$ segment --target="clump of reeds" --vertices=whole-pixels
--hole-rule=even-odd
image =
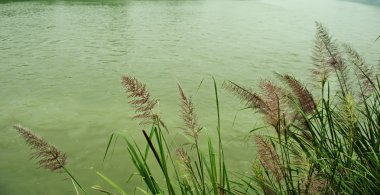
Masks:
[[[315,82],[320,84],[318,90],[311,90],[322,92],[316,100],[312,94],[299,80],[289,74],[276,74],[283,84],[276,87],[259,84],[259,91],[254,91],[231,82],[227,83],[226,88],[245,102],[246,105],[259,111],[263,116],[268,125],[276,130],[277,135],[276,139],[271,139],[271,145],[256,137],[260,157],[265,174],[260,173],[257,168],[254,177],[265,193],[269,192],[267,186],[278,193],[293,194],[323,193],[374,194],[380,193],[380,163],[380,143],[379,124],[380,112],[380,82],[373,67],[367,64],[364,60],[356,51],[346,44],[340,44],[331,37],[325,27],[321,23],[316,23],[317,28],[312,59],[314,66],[312,73]],[[282,177],[280,181],[278,171],[281,170]],[[273,159],[279,159],[277,163],[273,163]],[[276,182],[270,181],[274,177]]]
[[[302,115],[296,108],[297,107],[305,114],[312,114],[316,107],[315,101],[312,95],[303,84],[292,76],[287,74],[280,74],[276,73],[277,77],[286,85],[280,85],[268,80],[263,81],[259,84],[260,92],[255,92],[248,87],[244,87],[233,82],[229,81],[224,84],[224,88],[239,97],[245,104],[247,106],[257,111],[263,115],[265,122],[274,127],[278,134],[280,134],[288,124],[296,122],[305,124]]]
[[[257,91],[241,86],[229,80],[223,87],[240,98],[248,108],[252,108],[263,116],[263,120],[268,124],[266,129],[274,129],[274,135],[256,135],[254,139],[256,143],[261,164],[253,166],[252,173],[236,174],[238,177],[230,177],[225,164],[222,141],[218,89],[214,78],[214,87],[216,104],[218,148],[214,149],[213,140],[209,137],[206,151],[201,151],[198,138],[202,133],[191,97],[186,96],[179,83],[180,114],[185,132],[195,141],[190,150],[186,150],[185,144],[174,152],[170,143],[166,140],[168,135],[160,129],[165,126],[153,110],[157,104],[157,100],[152,98],[145,85],[132,76],[123,76],[122,82],[128,93],[129,103],[136,109],[133,118],[141,119],[140,124],[152,124],[151,128],[142,130],[146,142],[142,149],[139,144],[130,141],[129,135],[118,132],[111,135],[106,151],[105,158],[115,134],[124,138],[127,144],[127,149],[134,166],[146,185],[147,191],[137,188],[147,194],[192,194],[196,195],[215,194],[331,194],[380,194],[380,81],[372,66],[368,65],[360,55],[348,45],[341,45],[330,36],[326,28],[321,23],[316,23],[317,32],[315,38],[312,60],[314,65],[312,72],[313,82],[319,84],[318,90],[311,90],[293,76],[288,74],[276,74],[279,83],[268,80],[261,81]],[[66,155],[27,129],[20,126],[14,126],[34,151],[32,157],[39,159],[40,166],[53,171],[64,170],[81,187],[66,169]],[[124,190],[104,175],[97,174],[122,194],[126,194]],[[101,192],[111,194],[113,193],[98,186],[92,187]],[[185,167],[185,176],[181,175],[180,167]],[[311,92],[320,91],[320,95]],[[158,168],[159,172],[151,171]]]
[[[216,195],[221,194],[228,194],[232,192],[224,158],[220,134],[220,119],[216,80],[214,80],[214,87],[218,119],[218,124],[217,128],[218,134],[219,147],[215,151],[211,138],[208,141],[208,150],[205,152],[200,149],[198,142],[202,127],[198,124],[197,115],[191,97],[186,96],[181,86],[178,83],[180,110],[180,115],[184,125],[180,128],[192,139],[191,150],[186,150],[187,143],[180,147],[175,151],[172,150],[172,145],[167,142],[167,133],[161,130],[163,126],[159,117],[153,117],[153,122],[150,130],[143,130],[143,134],[146,140],[145,146],[143,150],[137,143],[132,143],[127,135],[120,133],[115,134],[123,137],[127,144],[128,151],[134,165],[151,194],[193,194],[202,195],[211,193]],[[150,99],[150,95],[145,86],[134,78],[126,75],[123,79],[123,83],[129,93],[130,103],[136,107],[138,112],[143,111],[142,116],[152,116],[152,109],[156,101]],[[110,143],[114,140],[114,134],[112,134],[108,143],[105,156],[107,155]],[[158,175],[153,175],[152,171],[153,167],[159,168],[160,172]],[[164,187],[158,183],[164,178]],[[113,183],[114,188],[121,192],[120,188]],[[155,165],[150,164],[152,159]],[[109,182],[108,177],[105,181]]]

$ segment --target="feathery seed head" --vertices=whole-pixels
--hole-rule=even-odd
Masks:
[[[135,108],[135,112],[136,114],[131,118],[136,119],[141,119],[140,125],[148,124],[151,124],[153,120],[154,114],[153,115],[153,110],[156,105],[158,101],[155,99],[151,99],[150,93],[149,92],[146,87],[147,86],[136,79],[137,78],[127,75],[126,75],[122,77],[122,83],[126,89],[128,96],[130,99],[129,103]]]
[[[176,151],[176,154],[180,161],[186,165],[190,165],[191,161],[189,156],[186,151],[182,148],[178,148]]]
[[[201,130],[202,129],[198,123],[197,118],[197,114],[196,116],[194,105],[193,107],[192,99],[188,97],[184,94],[184,92],[179,83],[178,82],[178,86],[180,94],[180,100],[181,114],[185,127],[185,133],[192,137],[196,140],[198,139],[198,135]]]
[[[25,140],[28,145],[30,146],[33,151],[32,156],[32,158],[39,159],[38,164],[42,167],[54,172],[59,170],[66,164],[66,160],[67,158],[66,154],[61,152],[54,146],[48,143],[30,130],[20,125],[14,125],[14,127],[18,132]]]
[[[304,113],[308,114],[314,111],[316,107],[316,103],[315,103],[314,99],[309,91],[293,76],[286,74],[284,75],[279,75],[282,80],[287,84],[292,91],[295,96],[298,100],[301,107]]]
[[[259,155],[262,165],[265,169],[270,171],[274,176],[277,182],[279,182],[283,180],[283,176],[281,170],[280,158],[270,142],[260,135],[256,135],[254,138],[256,144],[258,148]]]

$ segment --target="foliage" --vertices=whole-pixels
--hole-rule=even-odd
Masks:
[[[285,84],[268,87],[260,85],[263,95],[231,82],[227,83],[226,88],[239,97],[248,105],[262,113],[268,124],[274,127],[276,136],[268,138],[270,142],[259,136],[255,136],[259,150],[261,166],[255,167],[253,179],[258,182],[265,193],[298,194],[320,193],[339,194],[378,194],[380,190],[380,166],[379,162],[380,126],[380,91],[378,78],[375,74],[372,67],[367,64],[354,49],[345,44],[339,44],[329,36],[328,31],[318,22],[313,57],[314,68],[313,72],[316,89],[320,91],[320,97],[315,101],[311,93],[292,76],[277,74],[278,78]],[[336,90],[333,86],[337,86]]]

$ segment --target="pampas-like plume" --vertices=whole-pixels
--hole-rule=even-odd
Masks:
[[[140,125],[141,124],[149,124],[154,116],[153,111],[152,111],[156,104],[157,104],[157,100],[155,99],[151,99],[151,98],[150,94],[146,88],[146,84],[144,84],[139,81],[135,78],[131,76],[127,75],[126,75],[122,77],[122,83],[126,89],[128,96],[131,100],[129,102],[135,109],[135,113],[137,114],[133,116],[133,119],[141,119]]]
[[[315,67],[313,70],[314,75],[319,78],[323,86],[327,79],[327,78],[331,71],[334,71],[339,82],[343,96],[346,94],[349,89],[349,72],[347,67],[344,62],[343,58],[335,42],[329,34],[327,29],[320,23],[316,22],[317,31],[315,40],[315,44],[312,59],[314,63]]]
[[[294,98],[297,102],[299,106],[305,114],[309,114],[313,112],[316,108],[316,104],[312,95],[303,84],[302,84],[293,76],[285,74],[283,75],[276,73],[276,76],[281,80],[289,87],[291,91],[290,94],[295,97]],[[306,131],[302,131],[302,136],[308,140],[312,139],[311,135],[309,131],[310,127],[308,123],[298,110],[294,109],[293,105],[288,105],[292,108],[291,119],[292,122],[299,122],[300,127]]]
[[[252,170],[254,174],[255,178],[262,189],[265,195],[276,195],[275,190],[274,192],[271,188],[270,190],[268,183],[269,185],[270,181],[264,177],[262,168],[263,167],[258,164],[254,162],[252,165]]]
[[[39,159],[38,164],[42,167],[48,169],[53,172],[58,171],[66,164],[66,160],[67,158],[66,154],[60,151],[54,146],[50,144],[35,134],[30,130],[21,126],[22,125],[15,125],[14,127],[18,132],[25,140],[26,142],[31,148],[34,152],[32,154],[32,158]]]
[[[197,115],[196,115],[192,101],[192,99],[188,97],[184,94],[184,92],[179,83],[178,82],[178,86],[180,94],[180,98],[181,114],[182,118],[186,128],[185,130],[186,134],[187,134],[192,137],[196,140],[198,139],[198,135],[202,128],[200,126],[197,121]]]
[[[190,165],[191,161],[190,158],[186,151],[182,148],[178,148],[176,151],[176,154],[179,159],[183,164],[187,166],[192,166]]]
[[[191,166],[191,161],[190,157],[187,153],[183,148],[179,148],[177,149],[176,150],[176,155],[179,161],[182,166],[183,176],[184,182],[187,182],[187,179],[186,179],[188,176],[196,178],[195,177],[195,175]]]
[[[339,107],[340,107],[340,116],[339,120],[341,121],[342,126],[344,125],[345,130],[346,128],[347,133],[347,137],[350,142],[349,144],[353,144],[354,140],[356,137],[358,132],[357,131],[357,124],[359,119],[358,116],[357,112],[357,108],[354,96],[350,93],[348,93],[340,103]]]
[[[265,101],[266,107],[261,108],[260,108],[265,115],[266,121],[277,129],[278,129],[278,125],[280,121],[279,117],[281,117],[280,110],[283,97],[283,89],[278,86],[267,80],[265,80],[260,83],[260,89],[261,87],[263,93],[263,97],[266,97]],[[262,110],[265,109],[266,108],[266,110]]]
[[[362,86],[362,91],[363,95],[365,95],[374,90],[374,83],[376,80],[374,74],[374,68],[366,64],[365,60],[359,55],[357,51],[352,48],[348,45],[343,43],[343,47],[348,55],[348,60],[350,61],[354,68],[356,74],[360,82],[361,88]]]
[[[280,119],[279,117],[285,116],[285,113],[280,113],[281,111],[280,109],[282,105],[283,99],[283,89],[269,81],[263,81],[260,83],[260,87],[262,90],[262,95],[257,94],[246,88],[240,86],[230,81],[224,84],[224,88],[225,88],[236,95],[249,107],[253,109],[257,109],[261,113],[263,114],[266,122],[272,126],[279,132],[279,127],[280,121],[285,118]]]
[[[323,57],[322,58],[323,61],[335,69],[340,69],[343,64],[342,63],[342,59],[338,48],[336,45],[336,43],[329,34],[328,30],[320,23],[316,22],[317,33],[316,34],[316,38],[315,42],[317,47],[322,53],[316,53],[321,56],[316,56],[319,58]]]
[[[326,187],[327,183],[326,179],[320,178],[319,180],[316,175],[313,174],[310,180],[310,186],[308,192],[308,194],[321,194],[321,193],[325,187]],[[331,193],[334,194],[336,193]]]
[[[253,109],[260,108],[262,109],[259,109],[263,111],[269,109],[261,96],[256,93],[253,92],[249,89],[242,87],[235,83],[231,81],[227,81],[229,82],[224,83],[223,87],[240,98],[248,107]]]
[[[295,77],[285,74],[283,75],[277,74],[280,78],[281,80],[287,84],[294,94],[298,100],[301,107],[304,113],[308,114],[314,111],[316,107],[316,104],[313,97],[312,97],[311,93],[307,90],[305,86],[300,83]]]
[[[330,55],[326,45],[331,43],[331,38],[328,33],[327,31],[322,24],[318,23],[316,23],[317,27],[317,32],[315,36],[312,60],[315,67],[312,71],[317,81],[322,83],[322,85],[326,82],[332,70],[330,66],[328,66],[327,59],[331,59],[329,57]]]
[[[280,183],[283,179],[283,175],[281,169],[280,159],[277,153],[269,141],[262,136],[260,135],[255,135],[254,139],[256,144],[258,148],[258,151],[262,165],[265,169],[270,171],[274,176],[277,182]]]

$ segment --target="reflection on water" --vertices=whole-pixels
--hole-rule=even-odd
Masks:
[[[372,5],[380,6],[380,0],[344,0],[347,1],[358,3],[362,3]]]
[[[307,80],[315,21],[321,21],[329,28],[334,36],[342,41],[349,42],[371,63],[378,61],[380,44],[372,42],[380,33],[380,7],[336,1],[289,0],[243,1],[141,1],[106,0],[100,1],[0,1],[0,109],[0,133],[0,152],[2,160],[0,164],[0,194],[74,194],[71,183],[64,180],[62,175],[52,174],[35,166],[27,157],[29,150],[11,127],[16,122],[30,127],[69,155],[69,168],[87,187],[96,184],[106,185],[96,178],[95,171],[99,170],[122,185],[133,171],[122,141],[117,145],[112,159],[102,166],[101,161],[108,137],[115,129],[127,132],[138,141],[142,141],[140,133],[141,128],[128,118],[134,112],[127,104],[126,97],[120,84],[120,77],[127,73],[135,76],[146,82],[153,95],[159,99],[163,118],[171,130],[171,135],[182,142],[178,110],[176,80],[179,80],[188,94],[196,93],[200,80],[205,79],[194,99],[201,123],[208,128],[207,135],[214,136],[216,127],[215,106],[210,76],[215,76],[220,84],[226,79],[249,85],[271,75],[273,71],[294,73],[298,77]],[[240,112],[233,127],[235,112],[243,106],[225,92],[221,90],[222,114],[223,119],[222,130],[224,139],[227,144],[226,153],[230,167],[237,167],[247,170],[254,155],[254,148],[243,140],[252,127],[259,124],[257,117],[249,112]],[[141,180],[135,179],[125,188],[132,191],[134,186],[140,184]]]

